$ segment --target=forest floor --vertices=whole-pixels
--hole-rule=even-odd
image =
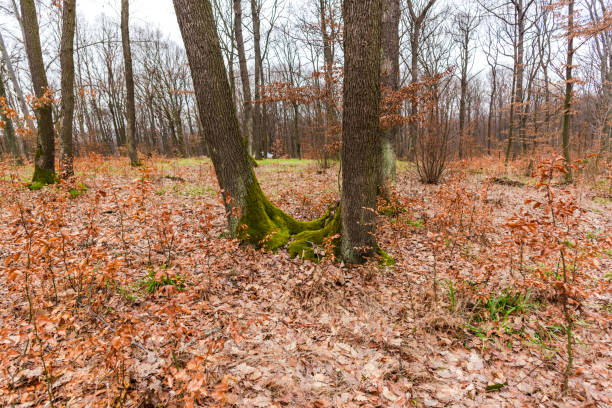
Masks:
[[[509,186],[490,181],[504,170],[493,162],[453,163],[442,185],[422,186],[412,165],[400,162],[393,206],[380,209],[377,241],[396,261],[395,267],[382,267],[375,261],[354,268],[335,262],[321,249],[322,262],[317,264],[290,258],[285,249],[269,254],[229,239],[212,164],[206,159],[154,159],[140,169],[131,169],[124,160],[95,158],[77,160],[77,184],[31,191],[23,187],[28,170],[4,165],[0,188],[0,275],[6,284],[0,285],[0,406],[40,407],[91,407],[223,406],[254,407],[435,407],[612,406],[612,294],[610,290],[612,255],[610,246],[594,255],[593,267],[584,271],[599,290],[587,290],[574,314],[576,346],[568,392],[561,392],[566,361],[564,320],[554,290],[531,285],[525,277],[530,267],[508,242],[513,233],[505,226],[511,216],[525,207],[525,200],[542,198],[534,180],[513,169],[509,176],[522,184]],[[321,171],[314,161],[266,160],[255,170],[264,190],[276,205],[303,221],[317,217],[338,197],[338,166]],[[581,182],[575,192],[584,211],[579,226],[595,236],[609,235],[612,228],[610,179],[601,178]]]

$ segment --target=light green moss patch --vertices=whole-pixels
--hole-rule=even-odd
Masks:
[[[57,182],[57,174],[52,170],[35,167],[34,173],[32,177],[32,183],[28,187],[32,190],[37,190],[41,188],[45,185],[53,184]]]
[[[295,235],[303,231],[318,229],[322,227],[324,217],[317,220],[306,222],[298,221],[273,205],[264,194],[259,185],[255,177],[253,177],[253,181],[247,193],[245,207],[237,229],[237,235],[239,239],[246,241],[258,248],[262,247],[269,250],[275,250],[284,245],[288,242],[291,235]]]

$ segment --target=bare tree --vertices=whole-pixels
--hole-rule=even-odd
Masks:
[[[574,0],[568,0],[567,5],[568,16],[567,19],[567,54],[565,68],[565,95],[563,105],[562,134],[562,146],[566,169],[565,182],[573,182],[573,173],[571,165],[570,148],[570,141],[571,131],[570,126],[572,103],[572,93],[574,81],[572,74],[574,50]]]
[[[0,66],[0,121],[4,125],[0,126],[3,131],[6,141],[6,146],[8,151],[17,161],[21,161],[21,157],[17,142],[15,135],[15,132],[11,117],[10,117],[4,112],[7,107],[7,95],[4,81],[4,77],[1,64]]]
[[[134,91],[134,80],[130,39],[129,26],[129,0],[121,0],[121,33],[125,74],[126,96],[126,106],[127,126],[126,143],[131,165],[136,166],[140,165],[137,153],[136,144],[136,115]]]
[[[254,148],[252,127],[253,125],[251,93],[249,76],[246,59],[242,27],[242,15],[241,0],[233,0],[234,12],[234,28],[236,40],[236,46],[238,54],[239,65],[243,97],[243,113],[242,132],[247,142],[249,154],[253,154]]]
[[[392,92],[399,90],[399,33],[400,11],[400,0],[383,0],[382,34],[382,49],[381,68],[382,82],[386,90]],[[383,131],[381,139],[382,159],[380,169],[380,179],[378,183],[380,187],[389,182],[395,182],[396,172],[396,155],[394,146],[397,142],[399,127],[396,125],[387,130]]]
[[[0,52],[2,53],[2,57],[5,63],[6,68],[19,102],[23,114],[26,122],[30,130],[34,130],[35,126],[29,114],[30,110],[28,106],[25,98],[20,84],[15,73],[15,70],[12,63],[1,32],[0,30]]]
[[[61,90],[62,98],[61,103],[62,121],[60,151],[60,177],[65,179],[74,175],[73,167],[74,152],[73,147],[73,125],[75,98],[74,95],[74,42],[76,18],[76,0],[64,0],[62,6],[62,30],[60,55],[61,71]]]
[[[419,60],[419,51],[423,28],[430,11],[436,2],[436,0],[407,0],[407,6],[410,25],[409,38],[410,36],[410,45],[411,61],[410,65],[411,81],[413,85],[417,83],[419,78],[418,64]],[[413,155],[414,151],[414,144],[416,140],[418,128],[416,123],[413,121],[410,126],[410,130],[409,155]],[[411,108],[411,115],[415,118],[418,114],[418,101],[412,101]]]
[[[480,17],[470,10],[462,10],[455,15],[453,22],[453,36],[459,45],[460,85],[459,120],[458,144],[459,148],[459,158],[464,159],[463,143],[465,138],[466,122],[466,103],[468,92],[468,72],[471,60],[470,58],[473,51],[473,45],[471,45],[475,31],[480,21]]]

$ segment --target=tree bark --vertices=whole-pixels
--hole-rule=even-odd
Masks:
[[[487,127],[487,154],[490,155],[491,153],[491,142],[493,121],[494,111],[495,98],[497,91],[497,70],[496,66],[491,66],[491,89],[489,103],[489,107]]]
[[[573,182],[573,174],[571,166],[570,147],[570,135],[571,131],[570,126],[572,99],[573,80],[572,73],[573,56],[574,52],[573,41],[574,9],[574,0],[568,0],[567,47],[566,76],[565,81],[565,94],[563,106],[562,133],[562,141],[563,155],[565,160],[565,164],[567,172],[565,175],[565,182]]]
[[[323,45],[325,81],[325,106],[326,114],[325,118],[326,122],[323,141],[323,146],[321,146],[323,159],[323,164],[324,168],[328,167],[328,147],[333,130],[336,126],[336,109],[333,88],[333,71],[334,57],[331,44],[331,39],[327,28],[328,24],[326,13],[326,0],[319,0],[320,14],[320,26]]]
[[[41,47],[38,22],[34,0],[21,0],[21,11],[25,36],[24,41],[35,94],[38,99],[38,103],[35,109],[38,124],[37,139],[37,146],[35,154],[35,167],[32,182],[41,185],[54,183],[56,178],[55,169],[55,137],[53,124],[51,103],[45,100],[45,94],[48,90],[48,85]]]
[[[241,0],[234,0],[234,23],[235,27],[236,47],[238,52],[238,56],[243,96],[243,111],[242,132],[247,144],[249,154],[254,154],[253,135],[252,128],[253,124],[252,117],[252,106],[250,84],[249,76],[246,59],[242,29],[242,15]]]
[[[513,143],[513,133],[515,122],[516,111],[520,112],[521,117],[519,121],[518,132],[518,143],[525,139],[525,123],[522,119],[523,115],[523,110],[522,105],[523,101],[524,53],[525,24],[527,9],[534,1],[529,1],[528,6],[524,7],[523,0],[514,0],[513,3],[515,7],[517,28],[517,38],[514,65],[513,73],[515,82],[514,83],[513,96],[510,111],[510,118],[508,142],[506,150],[505,163],[508,164]]]
[[[382,56],[381,67],[382,83],[386,90],[391,91],[397,91],[399,88],[399,36],[400,4],[400,0],[383,0],[382,31]],[[396,154],[394,148],[399,129],[400,128],[395,125],[389,129],[383,131],[381,139],[382,158],[378,183],[378,187],[383,187],[388,183],[394,183],[396,175]],[[399,109],[395,109],[386,114],[396,114]]]
[[[64,0],[62,6],[62,27],[60,57],[61,73],[61,101],[62,121],[60,145],[60,178],[66,179],[74,175],[73,166],[74,155],[73,142],[73,122],[75,101],[74,90],[74,41],[76,18],[76,0]]]
[[[461,161],[464,157],[463,147],[466,117],[466,101],[468,89],[468,81],[467,74],[468,76],[469,53],[469,47],[470,33],[468,28],[469,24],[469,20],[465,30],[462,34],[464,35],[461,45],[462,58],[461,62],[460,85],[459,121],[459,158]]]
[[[139,162],[136,145],[136,120],[133,71],[131,49],[129,29],[129,0],[121,0],[121,33],[125,72],[126,92],[126,104],[127,126],[126,141],[129,159],[132,166],[139,166]]]
[[[351,263],[363,262],[365,258],[372,257],[377,249],[375,234],[376,230],[376,213],[377,177],[380,165],[381,151],[379,123],[381,87],[380,88],[382,0],[344,0],[343,13],[345,26],[344,33],[344,50],[345,62],[344,66],[342,152],[343,177],[341,205],[342,211],[342,258]]]
[[[261,98],[260,92],[263,66],[260,41],[261,41],[260,28],[259,7],[256,0],[250,0],[253,28],[253,37],[255,57],[255,70],[254,95],[255,103],[253,111],[253,134],[254,144],[256,147],[255,157],[259,159],[263,158],[265,142],[265,130],[262,111],[262,105],[258,104]]]
[[[407,3],[409,13],[412,25],[410,38],[411,56],[411,84],[416,84],[418,81],[418,61],[420,41],[420,36],[423,25],[431,8],[435,4],[436,0],[429,0],[417,16],[413,3],[413,0],[408,0]],[[408,155],[411,160],[414,156],[414,151],[418,130],[418,126],[417,121],[413,119],[410,124],[410,137],[408,149]],[[411,115],[414,119],[418,114],[418,101],[411,101]]]

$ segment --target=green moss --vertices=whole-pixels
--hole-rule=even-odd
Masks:
[[[387,266],[391,266],[396,264],[395,260],[389,255],[379,246],[377,246],[376,253],[379,258],[381,264]]]
[[[340,241],[339,236],[341,232],[341,222],[339,205],[333,205],[322,218],[322,227],[318,229],[304,231],[296,235],[293,241],[289,244],[288,249],[290,256],[294,257],[298,256],[303,259],[314,261],[319,261],[323,254],[324,239],[338,235],[338,237],[334,238],[331,243],[336,249],[336,254],[339,254]]]
[[[34,185],[40,185],[39,190],[43,185],[53,184],[57,182],[57,174],[53,170],[45,169],[35,166],[34,175],[33,173],[32,182],[29,187],[31,190]]]
[[[34,182],[26,184],[27,188],[31,190],[32,191],[37,191],[43,188],[46,184],[42,183],[37,181],[38,182]]]
[[[317,220],[306,222],[298,221],[273,205],[264,194],[259,185],[255,177],[253,175],[253,181],[247,192],[246,198],[246,202],[243,209],[243,214],[239,222],[237,230],[237,237],[259,248],[262,247],[269,250],[275,250],[287,244],[291,235],[295,235],[303,231],[319,229],[323,227],[323,222],[325,215]]]
[[[604,205],[611,204],[612,202],[612,200],[609,199],[604,197],[594,197],[593,200],[596,203]]]
[[[69,193],[72,199],[74,199],[80,196],[85,192],[87,191],[87,186],[83,184],[79,184],[77,187],[69,190]]]
[[[340,236],[342,229],[341,211],[339,203],[330,206],[323,216],[315,220],[306,222],[296,220],[279,209],[270,202],[261,189],[254,174],[248,190],[236,232],[236,237],[256,247],[274,251],[288,243],[293,236],[293,240],[288,245],[289,256],[315,261],[319,261],[324,253],[325,239],[332,237],[331,245],[335,248],[336,254],[340,258]],[[376,252],[384,265],[392,265],[395,261],[381,249],[377,248]]]

